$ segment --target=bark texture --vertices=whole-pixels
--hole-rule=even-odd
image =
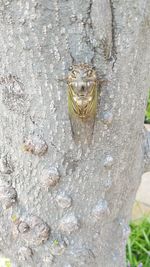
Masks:
[[[125,266],[125,246],[129,231],[128,223],[130,218],[131,209],[140,180],[143,161],[143,136],[142,132],[147,91],[149,86],[150,38],[150,2],[146,0],[134,0],[130,1],[114,0],[55,0],[51,1],[45,0],[8,0],[0,2],[0,70],[1,74],[0,85],[0,205],[1,212],[0,225],[0,249],[2,254],[10,258],[15,266],[34,266],[75,267],[79,266],[102,267],[116,267]],[[67,87],[65,79],[68,67],[73,63],[92,63],[96,68],[98,75],[107,81],[102,87],[92,143],[90,147],[76,145],[72,138],[67,106]]]

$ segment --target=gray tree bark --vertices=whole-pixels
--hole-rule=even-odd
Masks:
[[[150,48],[150,2],[146,0],[134,0],[130,1],[114,0],[52,0],[26,0],[0,0],[0,56],[1,60],[0,99],[0,206],[1,211],[0,228],[0,246],[1,254],[10,258],[15,266],[35,266],[74,267],[81,266],[116,267],[125,266],[125,246],[129,231],[128,225],[135,196],[141,178],[144,154],[143,143],[143,124],[147,93],[150,82],[149,76]],[[73,141],[71,131],[67,105],[67,86],[65,80],[68,68],[73,62],[93,64],[96,68],[98,75],[108,81],[102,85],[92,144],[84,149]]]

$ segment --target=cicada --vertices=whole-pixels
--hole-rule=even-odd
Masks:
[[[68,104],[69,114],[71,125],[74,140],[77,142],[79,141],[88,143],[91,142],[94,128],[96,114],[97,106],[97,93],[98,81],[95,69],[91,66],[87,64],[77,64],[69,67],[69,73],[67,78],[68,88]]]

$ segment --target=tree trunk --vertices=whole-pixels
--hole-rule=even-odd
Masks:
[[[146,0],[134,0],[130,1],[114,0],[53,0],[33,1],[14,0],[0,1],[0,56],[1,60],[0,99],[0,123],[1,127],[0,136],[0,195],[1,205],[0,236],[1,240],[0,245],[1,254],[9,257],[15,266],[34,266],[75,267],[79,266],[102,267],[122,267],[126,265],[125,252],[125,247],[129,232],[128,225],[135,196],[141,177],[144,153],[143,144],[143,129],[144,113],[149,82],[150,42],[150,2]],[[101,87],[92,142],[89,146],[78,144],[73,141],[68,112],[66,78],[68,73],[68,67],[73,64],[85,63],[94,65],[99,79],[103,77],[104,82]]]

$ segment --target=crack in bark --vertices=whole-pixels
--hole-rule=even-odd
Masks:
[[[84,38],[86,43],[93,52],[94,54],[91,60],[92,63],[93,61],[95,56],[96,50],[96,46],[95,48],[89,37],[89,34],[88,33],[90,29],[92,32],[92,36],[94,36],[93,26],[92,22],[91,11],[92,13],[93,0],[90,0],[89,3],[89,5],[87,9],[87,15],[86,19],[83,20],[83,23],[85,32],[85,36],[82,38]]]
[[[72,65],[75,64],[75,59],[72,54],[70,50],[70,46],[69,48],[69,54],[71,58],[72,62]]]
[[[88,13],[87,11],[88,17],[89,20],[90,18],[91,28],[93,29],[92,21],[91,14],[92,10],[93,0],[90,0],[88,10],[87,9]]]
[[[117,60],[117,52],[115,38],[115,30],[116,24],[114,10],[113,0],[110,0],[110,4],[112,19],[112,44],[111,55],[111,59],[113,62],[112,67],[112,71],[114,68],[114,66]]]
[[[93,37],[94,37],[94,33],[92,21],[91,14],[92,10],[93,0],[90,0],[89,3],[89,5],[87,9],[87,16],[85,20],[84,21],[85,36],[84,36],[86,43],[94,53],[93,58],[91,60],[93,63],[95,55],[97,52],[97,47],[94,47],[94,46],[89,37],[89,36],[88,32],[91,28]],[[111,52],[110,61],[112,61],[112,71],[114,68],[114,66],[117,60],[117,51],[115,39],[115,30],[116,24],[114,10],[113,0],[108,0],[110,1],[110,5],[112,20],[111,26],[112,28],[112,45]],[[90,25],[89,23],[90,20]]]

